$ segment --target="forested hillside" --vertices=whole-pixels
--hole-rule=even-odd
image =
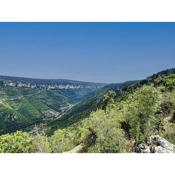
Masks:
[[[94,91],[99,88],[99,84],[82,82],[65,80],[43,80],[22,78],[10,77],[4,77],[0,76],[0,87],[0,134],[12,132],[19,130],[30,130],[36,125],[44,124],[50,121],[53,121],[57,119],[68,110],[77,103],[86,98],[86,95]],[[103,85],[101,83],[100,87]]]
[[[64,128],[71,125],[72,124],[84,119],[84,118],[89,117],[90,113],[98,109],[98,108],[102,108],[103,109],[107,104],[111,97],[112,98],[118,98],[122,93],[124,91],[131,86],[132,86],[138,82],[139,81],[130,81],[126,82],[118,84],[111,84],[99,89],[98,90],[88,94],[85,99],[80,102],[63,115],[62,117],[52,122],[47,125],[48,135],[53,134],[53,132],[59,128]],[[109,95],[109,97],[105,95],[108,91],[114,91],[114,93],[107,94]]]
[[[141,81],[128,82],[115,88],[114,85],[105,87],[103,89],[89,95],[86,100],[79,104],[63,115],[60,119],[50,123],[42,128],[35,127],[32,133],[21,132],[17,132],[0,136],[0,152],[52,152],[57,153],[66,152],[78,147],[82,150],[79,152],[100,153],[136,152],[140,144],[148,144],[150,136],[158,135],[175,145],[175,69],[170,69],[156,74]],[[150,146],[153,153],[154,151],[154,146]],[[49,130],[49,135],[46,134]]]
[[[175,117],[175,68],[170,70],[164,71],[154,75],[142,81],[135,83],[124,88],[125,90],[118,94],[114,93],[114,91],[109,91],[103,96],[104,106],[100,107],[95,111],[91,113],[89,117],[84,119],[65,128],[56,131],[50,139],[51,147],[53,148],[53,152],[64,152],[70,150],[78,145],[84,145],[82,152],[101,152],[105,153],[118,152],[134,152],[139,144],[147,142],[149,137],[152,135],[158,134],[169,141],[175,144],[175,123],[174,125]],[[60,146],[63,140],[64,147]]]

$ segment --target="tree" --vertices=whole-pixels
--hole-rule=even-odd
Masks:
[[[94,113],[92,113],[90,118],[89,119],[86,124],[87,129],[87,133],[85,139],[84,138],[84,143],[86,146],[86,150],[87,152],[104,153],[108,153],[121,152],[125,151],[125,145],[126,139],[125,141],[124,135],[120,127],[120,123],[119,120],[121,120],[117,117],[116,113],[117,112],[112,109],[110,111],[106,112],[103,110],[98,110]]]
[[[129,126],[129,135],[134,139],[136,144],[140,143],[145,142],[148,137],[153,131],[154,125],[155,125],[154,120],[154,116],[160,104],[160,99],[161,97],[158,90],[151,86],[143,86],[143,87],[136,89],[133,93],[129,95],[127,100],[123,103],[123,107],[121,111],[122,115],[124,116],[124,120]]]

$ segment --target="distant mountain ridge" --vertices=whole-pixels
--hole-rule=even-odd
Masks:
[[[86,88],[100,88],[106,85],[106,83],[101,83],[87,82],[74,80],[60,79],[48,79],[30,78],[20,77],[6,76],[2,76],[1,74],[0,79],[0,81],[3,81],[7,84],[5,85],[11,86],[28,87],[33,87],[33,88],[37,87],[41,87],[53,88],[54,90],[54,87],[59,89],[63,89]]]

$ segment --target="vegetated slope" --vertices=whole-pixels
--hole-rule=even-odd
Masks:
[[[88,94],[89,95],[84,96],[84,100],[83,100],[68,111],[60,118],[52,122],[47,125],[47,129],[49,134],[53,133],[56,129],[66,127],[85,118],[89,116],[90,113],[98,109],[103,107],[105,102],[104,103],[103,98],[104,94],[111,90],[115,92],[117,95],[116,97],[122,93],[122,91],[124,91],[131,86],[132,86],[138,82],[139,81],[130,81],[126,82],[117,84],[112,84],[105,86],[102,88],[98,90]]]
[[[6,87],[0,89],[0,131],[1,133],[14,131],[18,129],[21,129],[34,124],[37,124],[46,120],[49,120],[55,117],[57,117],[62,110],[62,108],[66,107],[70,104],[67,102],[67,98],[59,94],[56,94],[49,91],[44,90],[32,89],[28,89],[13,87]]]
[[[175,144],[175,73],[175,69],[171,69],[157,73],[146,79],[126,87],[124,91],[116,96],[111,96],[111,91],[104,95],[103,98],[109,97],[107,104],[94,110],[88,117],[78,120],[70,125],[62,125],[66,128],[61,129],[61,124],[58,130],[51,137],[51,143],[54,152],[63,152],[68,151],[79,145],[84,145],[84,149],[83,152],[100,152],[104,153],[121,152],[133,152],[137,150],[137,146],[141,144],[147,143],[151,135],[159,135],[174,144]],[[154,152],[154,148],[150,149]],[[104,99],[102,101],[106,103]]]
[[[105,83],[101,83],[85,82],[72,80],[58,79],[38,79],[28,78],[18,77],[4,76],[0,76],[1,85],[3,85],[6,87],[20,87],[32,89],[43,89],[52,91],[53,94],[60,95],[60,94],[66,97],[70,103],[77,103],[84,99],[84,98],[87,94],[105,86],[106,85]]]
[[[77,88],[68,88],[73,85],[79,87],[80,85],[78,81],[60,80],[46,80],[22,78],[11,77],[1,76],[0,85],[0,134],[28,128],[32,126],[54,120],[67,110],[73,105],[79,102],[84,99],[87,94],[96,90],[96,86],[95,83],[91,83],[81,82],[81,86],[83,84],[89,88],[85,87]],[[56,87],[59,85],[67,87],[60,89]],[[54,84],[56,81],[58,84]],[[59,83],[64,83],[60,85]]]
[[[35,128],[35,132],[29,134],[22,132],[17,132],[0,136],[0,152],[65,152],[79,148],[82,148],[77,152],[105,153],[135,152],[140,149],[145,148],[149,146],[150,152],[154,152],[161,147],[155,143],[158,143],[154,138],[160,138],[165,139],[175,145],[175,69],[170,69],[154,75],[144,80],[125,86],[121,89],[119,88],[116,92],[109,90],[101,94],[100,105],[92,112],[86,116],[72,122],[68,122],[70,125],[60,125],[53,135],[47,136]],[[10,110],[9,106],[4,106]],[[95,93],[98,96],[99,91]],[[152,138],[151,143],[149,138]]]

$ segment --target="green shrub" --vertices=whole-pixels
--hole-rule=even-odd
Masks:
[[[48,137],[40,135],[36,135],[38,136],[34,136],[33,139],[32,143],[34,148],[35,148],[35,152],[40,153],[50,153],[52,152]]]
[[[28,133],[24,132],[16,131],[18,132],[16,132],[12,134],[8,134],[0,136],[0,152],[3,153],[30,153],[35,151],[34,147],[32,143],[33,139],[30,137]]]
[[[69,151],[75,147],[76,146],[77,146],[80,140],[80,132],[79,134],[78,130],[74,129],[74,130],[69,129],[65,128],[67,129],[60,129],[58,130],[51,136],[50,141],[51,146],[52,150],[52,152],[59,153],[60,153],[64,152]]]
[[[175,144],[175,127],[174,123],[165,123],[165,127],[164,125],[165,129],[164,132],[162,134],[163,138],[167,139],[168,141],[174,144]]]
[[[166,118],[166,116],[171,114],[174,110],[175,109],[175,105],[172,101],[168,100],[165,100],[161,103],[160,107],[160,111]]]
[[[121,129],[120,126],[120,118],[117,117],[116,112],[116,111],[112,109],[110,111],[109,108],[107,112],[106,112],[102,110],[98,110],[94,113],[92,113],[90,118],[89,119],[86,124],[87,129],[87,133],[85,139],[84,138],[84,143],[86,146],[87,152],[104,153],[110,153],[123,152],[125,151],[125,147],[126,139],[124,138],[124,134]]]
[[[140,88],[139,88],[134,92],[128,96],[127,100],[125,100],[122,104],[121,114],[124,118],[125,124],[126,127],[127,125],[127,133],[131,138],[135,140],[136,144],[140,143],[145,142],[148,137],[148,136],[152,134],[155,126],[154,119],[155,112],[156,112],[160,104],[160,96],[159,91],[157,91],[154,87],[150,86],[144,86]]]

